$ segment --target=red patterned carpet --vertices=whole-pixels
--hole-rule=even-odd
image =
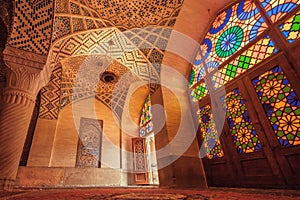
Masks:
[[[62,199],[71,200],[83,199],[100,200],[108,199],[117,200],[136,200],[140,199],[157,200],[175,200],[173,199],[188,200],[196,199],[203,200],[217,200],[221,199],[236,200],[264,200],[281,199],[283,200],[300,199],[300,191],[276,190],[241,189],[219,188],[212,188],[204,191],[194,190],[161,189],[148,189],[112,188],[89,188],[83,189],[36,189],[26,190],[16,189],[10,192],[0,192],[0,199],[9,199],[32,200],[53,199],[64,200]]]

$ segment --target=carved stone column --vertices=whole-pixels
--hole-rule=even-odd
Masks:
[[[47,57],[39,55],[16,49],[7,46],[4,53],[4,59],[6,64],[9,68],[6,76],[7,78],[7,83],[0,104],[0,173],[0,190],[11,189],[17,174],[20,159],[31,117],[37,93],[43,85],[43,76],[41,73]]]

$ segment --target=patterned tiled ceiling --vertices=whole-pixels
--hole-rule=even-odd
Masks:
[[[168,25],[167,23],[173,24],[169,21],[178,15],[177,11],[181,6],[184,0],[96,0],[87,0],[88,6],[95,9],[102,18],[108,20],[118,27],[130,28],[139,27],[144,27],[150,25],[160,25],[164,26]]]
[[[47,86],[42,89],[41,96],[41,104],[40,117],[50,119],[56,119],[60,110],[63,106],[65,102],[70,102],[70,98],[63,97],[63,84],[67,84],[71,85],[72,80],[67,80],[62,69],[60,62],[71,57],[84,55],[101,54],[107,55],[110,50],[114,59],[120,63],[120,70],[125,67],[141,80],[154,84],[149,84],[152,92],[156,89],[159,81],[160,68],[169,37],[184,0],[54,0],[14,1],[15,10],[13,27],[8,45],[17,48],[39,54],[50,55],[46,66],[51,67],[52,73],[51,79]],[[100,95],[96,96],[102,101],[108,101],[110,90],[104,86]],[[134,49],[127,51],[132,45]],[[125,93],[119,97],[124,98]]]
[[[175,23],[176,19],[183,4],[183,0],[128,0],[130,1],[124,0],[56,0],[54,12],[55,13],[54,24],[54,31],[52,37],[53,41],[58,39],[66,35],[82,31],[110,27],[116,27],[122,31],[134,28],[144,28],[149,26],[172,27]]]
[[[101,56],[106,55],[120,63],[119,68],[115,68],[115,72],[122,74],[121,72],[124,67],[141,80],[150,85],[154,92],[160,77],[153,66],[152,66],[150,61],[134,46],[129,38],[125,37],[123,33],[117,29],[113,29],[106,29],[90,32],[85,32],[78,34],[65,37],[58,42],[56,42],[52,49],[49,59],[54,68],[50,83],[42,89],[42,94],[40,114],[40,118],[55,119],[58,117],[59,109],[61,108],[60,101],[68,101],[65,99],[61,99],[63,84],[67,84],[68,81],[71,86],[74,81],[69,77],[63,77],[61,68],[59,63],[64,63],[65,59],[74,58],[69,61],[74,63],[69,66],[77,66],[75,57],[86,55],[90,57],[96,56],[99,60],[95,59],[90,64],[96,63],[103,58]],[[121,108],[123,104],[124,100],[120,100],[126,98],[126,90],[120,90],[121,95],[118,95],[121,99],[116,101],[120,104],[115,107]],[[102,88],[102,93],[106,93],[107,95],[98,95],[100,100],[105,101],[109,96],[109,92],[108,88]],[[86,92],[81,94],[81,99],[89,97]],[[155,84],[150,84],[150,81]],[[62,78],[64,79],[62,83]]]
[[[67,59],[62,62],[62,70],[60,108],[61,109],[72,102],[78,101],[85,98],[91,97],[95,97],[103,103],[114,111],[116,111],[120,108],[116,107],[113,107],[112,101],[114,100],[113,95],[114,90],[118,90],[120,89],[125,91],[129,88],[130,84],[140,79],[134,74],[126,67],[120,63],[106,56],[79,56]],[[121,78],[122,83],[118,85],[123,87],[121,88],[116,87],[116,83],[107,83],[99,79],[101,75],[104,71],[108,71],[116,75],[117,78],[124,77],[125,73],[128,79]],[[119,101],[118,106],[124,105],[125,101],[121,98]],[[114,113],[118,116],[119,116],[119,113]],[[103,70],[99,65],[104,65],[102,66]],[[99,64],[99,60],[101,63]]]

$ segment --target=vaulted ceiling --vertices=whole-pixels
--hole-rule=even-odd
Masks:
[[[199,42],[211,19],[217,11],[232,1],[230,0],[213,2],[208,0],[121,0],[35,0],[31,1],[14,1],[14,8],[13,26],[10,32],[10,38],[6,45],[39,54],[48,55],[49,59],[47,64],[53,71],[49,84],[42,89],[42,95],[40,117],[50,119],[56,119],[61,108],[75,98],[69,93],[75,88],[69,88],[75,84],[73,78],[78,72],[77,67],[92,55],[98,55],[102,58],[108,56],[112,58],[107,70],[113,69],[114,73],[121,75],[128,70],[132,75],[130,82],[138,80],[143,81],[150,86],[150,90],[154,92],[158,87],[162,63],[167,64],[187,76],[190,67],[188,64],[183,67],[174,61],[182,62],[164,50],[172,38],[172,30],[175,30]],[[111,86],[99,83],[97,87],[102,89],[97,98],[111,108]],[[118,98],[126,100],[126,91]],[[118,101],[120,109],[124,105],[124,101]],[[85,96],[86,91],[79,95]]]

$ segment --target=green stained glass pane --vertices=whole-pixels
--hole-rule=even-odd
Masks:
[[[201,83],[201,84],[192,90],[191,94],[193,98],[193,101],[197,101],[201,99],[207,95],[208,93],[208,88],[206,84],[205,83]]]
[[[273,42],[270,38],[269,36],[266,36],[253,45],[239,55],[233,58],[233,60],[213,74],[212,77],[212,82],[215,90],[216,89],[217,89],[245,72],[254,66],[267,58],[278,51],[274,46]]]
[[[279,25],[279,27],[284,37],[287,39],[288,43],[292,43],[300,38],[300,11],[295,14],[295,15],[288,19],[286,21]]]
[[[267,27],[267,25],[254,1],[242,0],[232,4],[232,6],[218,13],[200,45],[201,49],[196,54],[193,66],[193,70],[190,76],[190,86],[202,80],[205,75],[204,64],[202,63],[206,63],[206,67],[209,72],[217,68],[234,55],[239,56],[235,54],[258,36],[264,33]],[[274,47],[271,42],[266,42],[264,39],[264,42],[259,42],[248,50],[241,56],[248,56],[246,57],[242,57],[239,65],[231,63],[230,64],[245,70],[251,67],[262,59],[267,57],[273,53]],[[234,76],[241,74],[232,72],[228,74],[228,77],[234,78]],[[229,81],[225,76],[225,83],[217,83],[222,85]],[[253,61],[252,57],[259,57],[259,59],[255,58]],[[257,52],[260,52],[262,56],[258,55]],[[239,60],[239,57],[234,59]],[[268,48],[272,46],[272,49]],[[224,70],[222,73],[226,73]]]

